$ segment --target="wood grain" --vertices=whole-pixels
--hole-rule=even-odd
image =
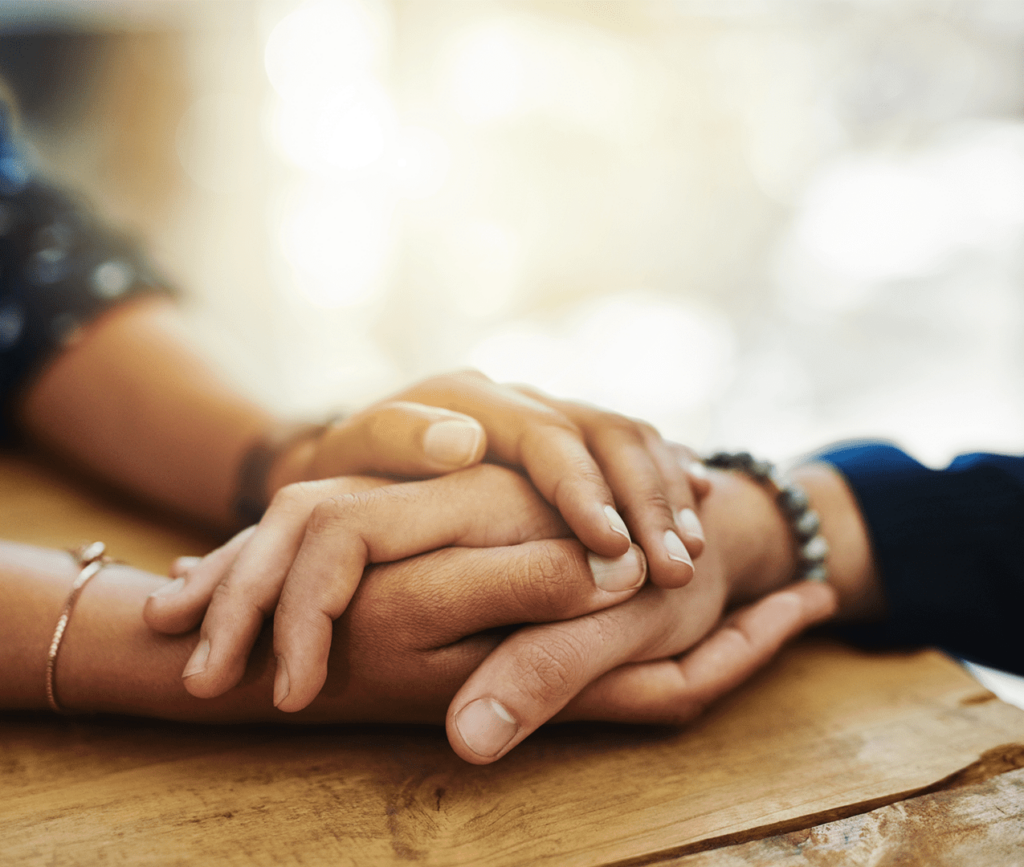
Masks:
[[[0,862],[17,865],[281,864],[582,865],[655,863],[699,848],[805,828],[902,800],[959,772],[996,748],[1013,757],[1024,742],[1024,713],[1000,702],[940,653],[872,656],[818,639],[791,648],[766,672],[686,729],[576,725],[545,728],[493,767],[468,766],[454,756],[439,729],[399,727],[208,727],[112,718],[75,719],[19,714],[0,716]],[[29,462],[0,460],[0,518],[5,536],[59,546],[90,538],[105,538],[121,557],[156,569],[203,542],[181,530],[171,530],[59,481]]]
[[[1008,867],[1024,863],[1024,770],[1017,770],[993,777],[985,782],[910,799],[860,815],[805,830],[745,844],[661,862],[658,867],[808,867],[890,865],[905,867]]]
[[[70,548],[98,539],[106,541],[108,553],[117,558],[162,575],[175,557],[184,554],[202,554],[216,546],[218,541],[215,537],[165,517],[153,510],[125,500],[91,481],[68,476],[25,456],[0,452],[0,537],[45,547]]]

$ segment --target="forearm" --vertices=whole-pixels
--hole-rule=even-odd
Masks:
[[[108,712],[197,721],[264,720],[278,716],[270,703],[272,674],[265,640],[253,658],[249,675],[237,689],[217,700],[203,701],[191,697],[182,686],[180,673],[197,640],[197,635],[164,636],[147,629],[140,614],[147,595],[167,580],[124,565],[110,564],[85,586],[73,611],[60,648],[55,675],[55,690],[59,704],[73,712]],[[0,708],[46,709],[45,682],[47,650],[68,591],[78,571],[72,557],[63,552],[0,541]]]
[[[222,383],[192,349],[171,303],[163,298],[140,299],[113,310],[89,326],[83,338],[59,355],[32,384],[20,407],[20,422],[30,437],[91,472],[147,500],[221,528],[234,527],[232,505],[240,462],[247,447],[278,422],[269,414]]]
[[[722,551],[725,573],[730,585],[729,604],[734,606],[752,601],[789,583],[797,572],[796,548],[790,527],[768,488],[737,472],[712,471],[712,494],[706,498],[701,515],[710,542]],[[855,498],[841,476],[826,464],[806,464],[794,470],[792,477],[808,494],[811,506],[819,515],[822,535],[829,545],[828,565],[829,581],[839,596],[839,619],[862,619],[880,616],[884,610],[884,600],[866,528]]]

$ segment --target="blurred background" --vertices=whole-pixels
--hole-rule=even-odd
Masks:
[[[17,96],[29,147],[43,172],[82,191],[112,222],[145,239],[160,268],[184,291],[189,320],[203,346],[239,385],[292,415],[317,415],[366,403],[426,375],[465,366],[648,418],[666,434],[700,448],[742,447],[778,460],[839,438],[871,434],[894,438],[934,464],[965,448],[1020,451],[1024,426],[1024,4],[1012,2],[833,2],[693,0],[295,0],[259,2],[5,2],[0,7],[0,72]]]

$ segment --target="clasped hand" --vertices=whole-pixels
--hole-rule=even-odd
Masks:
[[[291,484],[280,491],[263,520],[196,564],[184,564],[173,593],[158,594],[146,605],[146,621],[163,632],[183,632],[202,622],[199,643],[184,673],[187,690],[200,697],[218,696],[239,682],[266,617],[274,613],[275,706],[321,719],[438,719],[446,706],[449,737],[456,752],[473,763],[493,762],[552,716],[675,723],[689,718],[771,656],[784,639],[831,612],[828,590],[800,587],[770,596],[719,623],[731,597],[726,558],[710,539],[694,581],[662,567],[662,582],[642,586],[655,556],[663,567],[680,565],[661,527],[667,514],[677,541],[682,534],[695,552],[703,546],[698,523],[676,518],[707,492],[706,481],[686,473],[690,456],[662,442],[653,430],[598,410],[559,404],[567,413],[516,392],[501,391],[497,410],[492,382],[463,374],[450,407],[481,420],[492,457],[524,466],[534,484],[511,470],[487,464],[435,479],[394,484],[360,476]],[[649,542],[641,549],[608,516],[610,503],[622,503],[631,530]],[[435,385],[413,396],[437,400],[446,392]],[[561,518],[538,496],[538,490],[561,510]],[[685,658],[676,656],[704,640]]]

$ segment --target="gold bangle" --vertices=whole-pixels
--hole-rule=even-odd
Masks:
[[[62,714],[64,710],[58,703],[55,696],[54,683],[56,661],[61,646],[61,642],[72,612],[79,596],[86,583],[97,574],[112,560],[105,556],[105,544],[97,541],[69,552],[75,559],[80,571],[72,585],[57,623],[47,656],[45,686],[48,703],[52,710]]]

